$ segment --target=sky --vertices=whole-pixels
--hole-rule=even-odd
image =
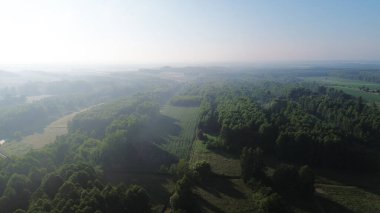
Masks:
[[[162,64],[243,63],[290,61],[336,60],[363,61],[380,61],[380,1],[376,0],[259,0],[144,0],[32,0],[0,0],[0,64],[147,64],[151,63]]]

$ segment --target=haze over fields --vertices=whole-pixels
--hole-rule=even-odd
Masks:
[[[274,1],[180,0],[75,0],[0,1],[0,213],[201,213],[205,212],[228,213],[273,213],[380,212],[380,2],[373,0],[353,1],[324,0],[312,1],[290,0]]]

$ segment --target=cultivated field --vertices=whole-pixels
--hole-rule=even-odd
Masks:
[[[168,117],[168,119],[172,119],[173,122],[176,127],[178,127],[178,130],[170,132],[166,137],[164,142],[160,146],[164,149],[182,159],[188,159],[190,155],[193,142],[195,138],[196,127],[198,122],[199,107],[180,107],[168,105],[161,108],[161,114]],[[166,126],[169,128],[173,129],[172,127]],[[164,124],[168,122],[163,122]]]

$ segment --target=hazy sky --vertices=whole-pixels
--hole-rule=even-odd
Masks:
[[[227,0],[154,0],[150,1],[104,0],[0,0],[0,64],[41,63],[114,63],[122,64],[171,63],[246,62],[290,61],[299,60],[380,60],[380,1],[376,0],[276,0],[247,1]]]

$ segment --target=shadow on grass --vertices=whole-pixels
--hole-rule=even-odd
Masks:
[[[226,158],[233,159],[240,159],[240,152],[238,151],[233,151],[235,150],[228,151],[221,149],[210,149],[210,151],[211,151],[222,156]]]
[[[318,176],[319,176],[323,179],[327,180],[328,181],[323,181],[321,182],[326,182],[330,181],[334,182],[330,184],[337,185],[342,185],[355,186],[361,189],[370,193],[376,194],[380,196],[380,174],[379,172],[375,173],[364,173],[343,171],[339,171],[328,169],[318,169],[317,171],[316,169]]]
[[[324,212],[329,213],[352,213],[354,212],[341,205],[340,204],[323,197],[319,196],[316,196],[317,201],[319,202],[324,211]]]
[[[167,140],[169,136],[178,136],[180,133],[182,129],[178,124],[178,120],[172,118],[164,115],[160,115],[159,117],[147,125],[144,130],[146,134],[150,136],[150,137],[156,144],[161,145],[167,143]]]
[[[201,197],[202,196],[196,195],[195,196],[196,200],[198,201],[197,204],[196,208],[196,212],[212,212],[219,213],[223,213],[225,212],[216,206],[210,203],[206,200]]]
[[[156,205],[159,204],[164,205],[167,203],[172,192],[172,191],[164,186],[172,184],[174,189],[174,185],[168,177],[164,176],[157,175],[151,174],[136,174],[124,172],[125,173],[117,172],[113,172],[106,175],[106,179],[112,183],[116,185],[120,183],[126,184],[127,186],[133,184],[141,186],[146,190],[150,197],[152,202]]]
[[[239,199],[244,199],[246,198],[245,194],[239,191],[235,188],[235,184],[230,181],[229,179],[218,177],[214,177],[209,180],[205,183],[200,186],[201,188],[219,198],[222,198],[221,194],[224,194],[231,197]]]

